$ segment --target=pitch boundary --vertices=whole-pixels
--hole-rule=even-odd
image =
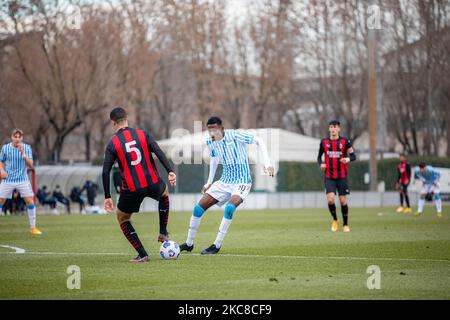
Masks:
[[[450,263],[450,260],[442,259],[431,259],[409,258],[374,257],[356,257],[348,256],[350,257],[338,256],[297,256],[275,255],[266,255],[244,254],[218,254],[213,257],[228,257],[251,258],[287,259],[297,259],[338,260],[367,260],[390,261],[398,261],[421,262],[441,262]],[[129,256],[130,253],[92,252],[50,252],[26,251],[20,248],[10,246],[0,245],[0,247],[11,248],[17,251],[15,252],[0,252],[0,254],[14,254],[37,255],[50,255],[83,256]],[[198,253],[193,253],[191,254],[184,254],[183,257],[194,256],[203,256]],[[19,252],[16,250],[19,249]]]

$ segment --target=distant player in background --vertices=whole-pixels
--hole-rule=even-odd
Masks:
[[[410,207],[408,192],[407,190],[411,180],[411,167],[409,163],[406,158],[405,154],[401,153],[399,159],[399,163],[397,167],[398,177],[396,185],[400,195],[400,206],[395,210],[399,213],[409,213],[413,210]],[[406,207],[403,206],[405,200],[406,202]]]
[[[348,169],[348,162],[357,160],[350,140],[340,136],[341,127],[339,121],[334,120],[329,123],[329,137],[321,140],[317,160],[320,167],[325,173],[325,184],[326,194],[329,210],[333,219],[331,229],[332,233],[338,231],[339,225],[336,210],[335,200],[336,190],[339,194],[339,199],[341,206],[343,221],[343,232],[349,232],[350,230],[348,223],[348,206],[346,196],[350,193],[347,179]],[[325,153],[325,162],[323,162],[322,157]]]
[[[137,252],[138,256],[129,262],[145,262],[149,261],[148,255],[131,223],[132,214],[139,211],[142,202],[147,196],[159,202],[160,233],[157,240],[163,242],[169,239],[167,229],[169,213],[169,195],[167,186],[161,178],[152,155],[153,152],[158,158],[168,173],[168,181],[174,187],[176,183],[176,177],[169,162],[152,135],[145,131],[128,127],[128,117],[126,111],[120,107],[111,110],[110,117],[116,133],[106,147],[102,178],[105,195],[104,207],[107,212],[113,212],[114,206],[110,191],[110,172],[115,162],[119,163],[119,171],[122,176],[122,187],[116,211],[118,222],[124,235]]]
[[[70,194],[70,198],[72,202],[79,203],[79,210],[81,214],[86,214],[85,206],[85,202],[82,195],[80,187],[76,186],[74,186],[71,190]]]
[[[87,180],[81,190],[81,194],[85,189],[86,191],[88,201],[88,205],[92,207],[93,206],[95,206],[95,199],[97,195],[97,193],[98,185],[95,183],[89,180]]]
[[[423,162],[421,162],[418,167],[415,171],[415,178],[422,180],[422,186],[419,197],[418,204],[418,212],[414,215],[419,216],[423,214],[423,208],[428,194],[433,194],[437,211],[438,217],[442,217],[442,204],[440,194],[440,186],[439,182],[441,175],[439,171]]]
[[[71,212],[71,207],[70,202],[68,198],[64,196],[61,189],[59,185],[56,185],[55,189],[53,192],[53,198],[57,199],[55,200],[65,205],[68,213],[69,215]]]
[[[30,230],[33,235],[39,235],[43,233],[36,227],[36,208],[34,202],[34,194],[27,173],[27,168],[33,168],[33,159],[31,146],[27,144],[23,143],[23,131],[17,128],[12,131],[11,138],[13,142],[3,145],[0,154],[0,179],[2,179],[0,186],[0,212],[7,198],[11,200],[14,188],[18,191],[24,199],[27,206],[27,211],[29,219]]]
[[[232,220],[237,207],[243,202],[250,192],[252,181],[251,177],[246,144],[256,144],[262,153],[264,165],[264,171],[271,176],[274,177],[274,169],[270,162],[266,146],[263,140],[250,134],[234,130],[225,130],[221,119],[217,117],[211,117],[206,124],[210,135],[206,142],[210,155],[210,166],[208,179],[202,190],[204,195],[197,205],[195,205],[190,221],[188,233],[186,242],[180,245],[180,250],[189,252],[193,250],[194,246],[194,240],[203,215],[206,210],[215,204],[221,206],[226,204],[223,216],[216,239],[212,245],[202,251],[201,254],[214,254],[218,253]],[[213,182],[219,162],[219,159],[223,166],[222,176],[219,181]]]

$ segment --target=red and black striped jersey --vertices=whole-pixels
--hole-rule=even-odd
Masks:
[[[405,161],[405,162],[400,161],[397,168],[398,174],[398,182],[401,184],[407,185],[410,183],[411,175],[411,167],[409,163]]]
[[[329,138],[322,139],[320,143],[318,159],[318,163],[322,165],[322,155],[325,154],[325,159],[324,163],[326,164],[325,177],[329,179],[333,179],[346,178],[348,174],[348,163],[342,163],[341,159],[349,157],[351,162],[356,159],[352,145],[351,140],[340,136],[338,139],[333,140]]]
[[[117,161],[122,181],[122,190],[128,190],[132,192],[142,189],[154,184],[157,184],[161,177],[154,160],[152,153],[154,153],[168,172],[173,171],[169,162],[152,135],[144,130],[138,130],[130,127],[126,127],[117,131],[108,144],[105,151],[105,157],[103,167],[103,181],[105,198],[110,198],[110,171],[115,161]]]

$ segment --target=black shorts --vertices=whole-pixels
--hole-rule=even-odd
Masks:
[[[325,178],[325,185],[326,193],[332,193],[336,194],[337,190],[340,196],[344,196],[350,194],[350,191],[348,185],[347,178],[331,179],[329,179]]]
[[[120,193],[119,200],[117,206],[119,210],[125,213],[130,214],[134,213],[139,211],[142,201],[147,197],[149,197],[157,201],[159,201],[166,188],[166,184],[161,180],[159,179],[157,184],[152,185],[144,189],[140,189],[133,192],[128,190],[124,190]]]

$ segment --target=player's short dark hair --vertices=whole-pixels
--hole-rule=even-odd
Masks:
[[[333,120],[329,122],[329,126],[340,126],[340,121],[336,120]]]
[[[426,163],[423,161],[422,160],[419,164],[419,168],[425,168],[426,167]]]
[[[215,124],[222,125],[222,121],[219,117],[215,116],[211,116],[207,122],[207,125],[213,125]]]
[[[406,154],[404,153],[400,153],[399,156],[402,157],[406,157]]]
[[[127,113],[124,108],[120,107],[115,107],[110,113],[110,119],[115,122],[120,122],[126,119]]]
[[[19,134],[22,138],[23,136],[24,135],[22,130],[18,128],[14,128],[12,132],[11,136],[16,136],[14,135]]]

